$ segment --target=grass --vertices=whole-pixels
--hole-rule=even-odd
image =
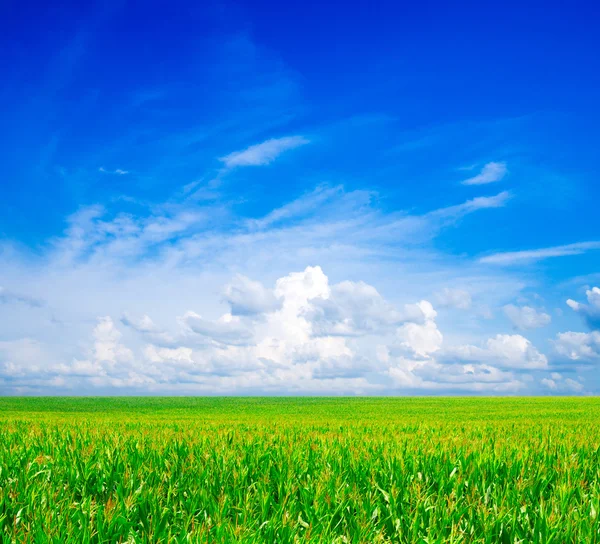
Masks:
[[[353,398],[4,398],[0,400],[0,542],[212,542],[270,542],[375,543],[379,542],[600,543],[600,399],[562,398]]]

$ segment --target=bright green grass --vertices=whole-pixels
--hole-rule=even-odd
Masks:
[[[600,541],[600,399],[541,399],[373,398],[351,399],[313,398],[0,398],[0,542],[279,542],[429,542],[516,542],[591,543]]]

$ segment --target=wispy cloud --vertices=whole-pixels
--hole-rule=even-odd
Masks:
[[[579,255],[591,250],[600,249],[600,242],[595,241],[583,242],[553,247],[511,252],[501,252],[480,258],[479,262],[488,264],[503,265],[527,264],[549,258],[566,256]]]
[[[340,198],[344,196],[344,190],[342,186],[331,187],[322,185],[296,199],[270,212],[262,218],[250,221],[250,225],[260,229],[269,227],[288,219],[296,219],[311,216],[317,208],[322,212],[322,208],[333,201],[339,202]],[[367,203],[370,195],[368,192],[360,193],[365,199],[365,203]],[[355,192],[354,196],[359,197],[354,201],[357,202],[361,197]]]
[[[100,172],[108,174],[121,175],[126,175],[130,173],[129,171],[122,169],[118,168],[114,170],[108,170],[103,167],[101,167],[97,170]]]
[[[5,304],[20,303],[32,307],[41,307],[43,303],[39,299],[20,294],[7,289],[0,285],[0,304]]]
[[[436,293],[436,297],[439,304],[443,307],[455,308],[465,310],[470,309],[472,302],[472,298],[469,292],[462,289],[445,287],[442,291]]]
[[[511,197],[511,195],[507,190],[490,197],[477,197],[468,201],[463,204],[454,207],[446,208],[447,211],[451,210],[459,214],[468,213],[482,209],[504,207]]]
[[[463,185],[481,185],[500,181],[508,173],[507,167],[505,162],[488,162],[477,175],[467,179],[462,182]]]
[[[257,166],[268,165],[284,152],[309,143],[309,140],[302,136],[288,136],[290,137],[275,138],[267,140],[259,144],[252,145],[243,150],[233,152],[221,158],[220,161],[224,163],[227,168],[231,168],[243,166]]]
[[[504,207],[512,197],[511,192],[504,191],[495,195],[488,197],[477,197],[460,204],[439,209],[428,213],[425,217],[429,219],[434,219],[443,223],[457,220],[468,214],[481,210],[499,208]]]

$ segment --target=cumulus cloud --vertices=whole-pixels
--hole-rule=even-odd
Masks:
[[[368,283],[345,281],[332,284],[319,266],[310,266],[299,272],[292,272],[278,279],[272,289],[245,277],[236,277],[225,289],[225,300],[233,309],[216,319],[206,318],[191,310],[174,320],[179,329],[172,333],[164,332],[147,313],[136,319],[125,313],[120,322],[130,332],[127,340],[110,316],[99,317],[91,333],[91,343],[81,356],[42,368],[22,363],[23,358],[33,360],[44,348],[35,344],[35,352],[21,353],[21,359],[5,359],[0,371],[5,382],[35,384],[42,380],[46,387],[73,388],[115,388],[164,392],[182,390],[201,392],[253,391],[269,392],[386,392],[398,390],[514,392],[523,386],[510,369],[535,369],[544,367],[544,358],[522,337],[498,337],[489,340],[486,349],[459,345],[460,358],[449,359],[443,346],[443,336],[436,323],[437,312],[427,300],[396,307]]]
[[[577,302],[571,299],[567,299],[567,305],[583,317],[587,325],[592,329],[590,333],[569,331],[558,333],[552,342],[555,358],[570,361],[577,367],[585,367],[600,362],[600,288],[595,287],[586,290],[587,304]]]
[[[494,338],[490,338],[487,342],[487,352],[496,359],[501,360],[503,366],[522,368],[542,368],[546,367],[546,358],[542,355],[532,346],[530,341],[519,335],[503,335],[499,334]]]
[[[407,321],[423,322],[426,318],[427,308],[423,309],[423,303],[417,304],[406,304],[402,309],[397,309],[383,298],[374,287],[362,282],[355,282],[345,281],[330,287],[324,296],[314,299],[304,314],[312,325],[313,334],[320,336],[332,335],[337,336],[357,336],[370,333],[377,333],[382,334],[394,327]]]
[[[505,314],[517,329],[525,330],[539,328],[548,325],[551,321],[551,316],[544,312],[539,311],[529,306],[523,306],[521,307],[511,304],[503,306],[503,309]]]
[[[127,313],[121,319],[122,323],[127,326],[130,327],[139,332],[146,333],[154,333],[159,331],[158,327],[148,315],[145,315],[138,319],[131,318]]]
[[[75,358],[71,363],[60,363],[46,369],[46,373],[59,375],[63,377],[67,376],[89,378],[105,377],[117,379],[136,361],[133,351],[122,343],[122,333],[118,330],[110,316],[98,317],[92,333],[93,343],[84,359]]]
[[[112,319],[108,315],[98,319],[98,322],[93,332],[94,340],[93,355],[96,362],[105,362],[111,365],[123,362],[131,361],[133,357],[131,350],[121,344],[120,339],[122,335],[116,328]]]
[[[501,367],[525,369],[540,369],[547,368],[548,365],[546,356],[542,354],[533,346],[529,340],[520,335],[505,335],[499,334],[494,338],[490,338],[487,342],[487,351],[492,359]]]
[[[389,365],[387,373],[390,378],[399,388],[411,390],[484,392],[497,394],[517,392],[525,388],[526,384],[514,374],[514,370],[524,370],[535,371],[546,368],[547,364],[546,358],[541,354],[523,337],[499,336],[489,339],[485,348],[465,345],[443,347],[443,337],[435,322],[436,313],[429,303],[424,300],[423,305],[427,318],[424,324],[407,323],[398,329],[398,338],[400,342],[379,351],[379,358]]]
[[[479,259],[481,263],[510,266],[511,265],[528,264],[549,258],[566,256],[579,255],[591,250],[600,249],[600,242],[592,241],[594,242],[584,242],[546,248],[509,252],[501,252],[486,256]]]
[[[464,364],[442,365],[425,365],[417,370],[417,374],[422,378],[427,380],[432,383],[437,382],[441,384],[477,384],[479,387],[493,385],[492,389],[505,387],[508,384],[513,387],[515,386],[515,380],[513,374],[499,369],[487,364]]]
[[[233,152],[221,158],[220,161],[224,163],[227,168],[231,168],[245,166],[255,166],[268,165],[284,152],[309,143],[309,140],[301,136],[290,136],[288,137],[276,138],[270,139],[258,144],[252,145],[243,150]]]
[[[591,289],[586,290],[586,293],[588,304],[580,303],[570,299],[567,300],[567,305],[582,316],[591,329],[600,329],[600,288],[594,287]]]
[[[557,388],[557,384],[555,380],[547,378],[543,378],[541,381],[542,385],[552,390],[556,390]]]
[[[576,332],[568,331],[570,332],[558,333],[556,338],[553,342],[556,351],[559,355],[564,357],[573,361],[590,362],[597,362],[600,358],[600,331],[593,331],[590,333]]]
[[[34,339],[28,338],[23,338],[15,340],[6,340],[0,341],[0,384],[3,377],[14,378],[41,371],[44,354],[42,345]]]
[[[276,310],[281,306],[281,299],[277,298],[274,292],[264,287],[260,282],[254,281],[242,275],[238,274],[225,288],[224,293],[224,297],[231,308],[231,314],[235,316],[256,315]]]
[[[480,173],[473,177],[467,179],[462,182],[463,185],[481,185],[499,181],[504,178],[508,171],[507,168],[506,163],[502,162],[490,162],[485,164]]]
[[[407,323],[398,329],[397,336],[400,341],[400,347],[404,350],[408,351],[413,357],[427,357],[431,354],[439,350],[443,341],[443,337],[441,333],[438,329],[435,320],[437,313],[428,301],[421,301],[417,305],[423,314],[424,320],[423,324],[415,323]]]
[[[540,383],[552,392],[571,393],[581,393],[584,389],[583,384],[579,381],[569,378],[563,379],[562,375],[558,373],[552,373],[551,378],[543,378]]]
[[[391,367],[388,371],[389,378],[401,389],[414,390],[424,390],[433,392],[446,391],[463,391],[493,394],[510,394],[515,393],[525,388],[525,383],[515,377],[513,373],[500,370],[490,365],[456,364],[450,365],[438,363],[434,360],[421,362],[416,365],[411,362],[404,361],[400,365]]]
[[[462,289],[445,287],[442,291],[436,293],[437,300],[440,306],[445,307],[461,309],[465,310],[471,308],[472,300],[470,293],[467,291]]]
[[[170,348],[160,347],[150,344],[144,348],[144,355],[151,363],[165,363],[169,362],[174,363],[188,363],[192,364],[194,362],[192,357],[193,351],[192,349],[188,347]]]
[[[189,311],[183,318],[183,323],[193,332],[212,340],[219,344],[230,345],[248,345],[253,337],[252,331],[248,325],[240,317],[229,314],[225,314],[216,321],[207,320],[194,312]]]
[[[529,340],[520,335],[507,335],[499,334],[494,337],[488,339],[484,347],[467,345],[450,348],[445,354],[446,359],[452,361],[487,362],[501,368],[528,370],[535,370],[546,369],[548,365],[547,357],[538,351]]]
[[[126,313],[121,318],[121,323],[130,329],[139,333],[147,341],[165,347],[175,347],[182,341],[183,331],[178,335],[173,334],[160,328],[148,315],[144,315],[140,318],[136,319]]]

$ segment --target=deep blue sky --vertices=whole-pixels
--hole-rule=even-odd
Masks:
[[[331,282],[368,280],[396,305],[431,298],[445,288],[465,291],[474,282],[472,326],[486,334],[515,332],[503,309],[510,304],[553,316],[544,335],[537,326],[528,334],[549,361],[555,335],[590,323],[564,304],[567,297],[583,301],[598,281],[600,250],[598,138],[600,82],[600,8],[594,2],[349,2],[74,2],[30,4],[8,0],[0,5],[0,106],[4,140],[1,150],[0,237],[6,271],[0,271],[0,288],[5,289],[4,313],[34,297],[59,322],[72,310],[51,307],[46,294],[70,298],[44,276],[62,277],[53,264],[69,262],[74,271],[87,265],[106,272],[114,283],[89,287],[101,301],[118,296],[111,289],[129,274],[136,277],[140,263],[154,262],[185,274],[208,274],[206,263],[190,246],[215,235],[202,257],[221,266],[206,297],[218,304],[221,285],[240,272],[268,285],[289,273],[320,264]],[[103,244],[129,237],[124,221],[140,226],[156,221],[167,231],[116,258]],[[81,324],[109,314],[116,323],[128,307],[105,308],[95,301],[68,318]],[[223,254],[238,234],[263,229],[253,253]],[[0,334],[0,341],[40,340],[27,315],[21,327]],[[278,249],[287,254],[289,269],[270,253],[274,228],[290,231],[294,242],[278,238]],[[549,249],[549,253],[497,262],[484,260],[492,254]],[[225,158],[249,148],[260,155],[257,164],[228,162]],[[364,245],[378,254],[368,257],[349,249],[366,229],[374,228]],[[485,184],[462,184],[487,168],[502,172]],[[359,217],[369,226],[341,233],[338,222]],[[438,210],[496,196],[476,203],[477,213]],[[474,342],[459,323],[449,336]],[[257,145],[270,141],[277,148],[268,159]],[[331,201],[312,192],[340,186]],[[399,228],[400,217],[427,225]],[[78,224],[89,210],[99,210],[88,225]],[[484,300],[485,280],[495,300]],[[456,324],[452,314],[438,318]]]

